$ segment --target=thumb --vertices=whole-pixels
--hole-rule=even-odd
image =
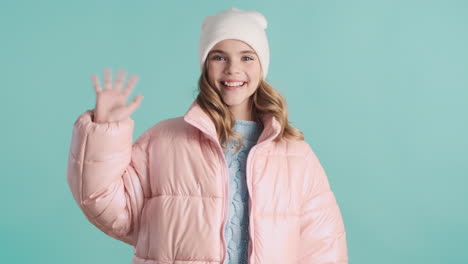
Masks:
[[[135,111],[139,106],[143,98],[143,95],[140,94],[136,96],[128,106],[127,110],[129,115]]]

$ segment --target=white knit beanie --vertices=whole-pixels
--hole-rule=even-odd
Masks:
[[[267,27],[267,20],[262,14],[256,11],[244,11],[233,7],[224,11],[207,17],[203,20],[201,28],[202,28],[199,43],[199,54],[200,70],[202,71],[204,63],[208,53],[215,44],[226,39],[235,39],[240,40],[248,44],[257,53],[263,72],[262,78],[265,79],[267,75],[269,66],[269,48],[267,36],[265,30]]]

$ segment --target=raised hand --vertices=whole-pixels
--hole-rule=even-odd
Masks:
[[[98,123],[115,122],[125,119],[131,115],[139,106],[143,96],[140,94],[135,97],[130,104],[126,105],[127,98],[133,90],[138,79],[137,75],[133,74],[130,78],[123,90],[121,89],[126,74],[124,70],[119,71],[114,85],[112,85],[112,78],[111,69],[105,67],[104,72],[104,90],[102,90],[97,76],[93,73],[92,77],[93,85],[96,92],[96,104],[94,114],[94,122]]]

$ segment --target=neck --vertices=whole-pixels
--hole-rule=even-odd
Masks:
[[[254,121],[252,114],[252,110],[249,104],[240,104],[242,105],[230,106],[229,108],[230,110],[233,114],[235,120],[239,120]]]

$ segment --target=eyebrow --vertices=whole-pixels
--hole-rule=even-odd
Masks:
[[[255,54],[255,52],[251,50],[244,50],[239,53],[241,54]],[[213,50],[208,54],[216,53],[227,54],[227,53],[222,50]]]

